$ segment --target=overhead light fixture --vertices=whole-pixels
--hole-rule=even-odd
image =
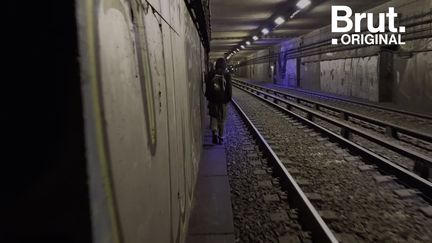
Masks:
[[[279,17],[275,19],[274,22],[278,25],[279,25],[285,22],[285,19],[281,17]]]
[[[293,19],[301,10],[299,10],[299,9],[295,11],[290,17],[290,19]]]
[[[240,49],[238,48],[235,50],[240,51]]]
[[[264,28],[260,31],[265,35],[269,33],[269,30],[266,28]]]
[[[246,47],[243,45],[239,46],[243,49]]]
[[[252,39],[256,41],[257,39],[258,41],[258,37],[257,36],[253,36]]]
[[[311,1],[309,0],[300,0],[296,5],[298,8],[303,9],[311,4]]]
[[[247,44],[245,45],[250,45],[252,43],[249,41],[244,42]]]

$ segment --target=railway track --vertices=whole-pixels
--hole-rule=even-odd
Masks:
[[[286,191],[289,203],[299,211],[299,220],[304,230],[311,232],[313,242],[419,242],[431,242],[432,234],[429,229],[432,225],[430,199],[432,195],[432,183],[431,183],[375,154],[356,145],[344,138],[298,115],[249,92],[234,88],[234,105],[262,150],[272,169],[272,174],[280,178],[281,184]]]
[[[297,96],[300,98],[305,98],[297,95],[296,94],[300,93],[306,95],[306,97],[313,97],[320,98],[316,100],[328,101],[332,101],[355,105],[358,107],[365,107],[372,110],[384,111],[395,114],[399,119],[400,115],[410,117],[416,119],[422,123],[423,121],[432,122],[432,114],[427,114],[412,112],[408,111],[375,104],[368,103],[360,101],[353,100],[341,97],[325,95],[317,92],[299,89],[291,88],[287,87],[279,88],[276,85],[273,89],[277,91],[281,91],[283,93],[288,95]],[[260,87],[264,87],[259,85],[253,84],[250,83],[238,78],[234,78],[236,81]],[[430,128],[425,132],[432,133],[432,127],[428,127]]]
[[[359,124],[380,133],[385,134],[389,137],[409,143],[428,151],[432,151],[432,116],[404,111],[376,105],[334,97],[329,97],[312,92],[304,91],[294,91],[304,93],[308,96],[300,96],[289,89],[284,92],[279,89],[273,89],[253,84],[236,79],[237,84],[257,89],[314,109],[318,111],[321,111],[344,120]],[[364,107],[369,108],[369,112],[365,111]]]
[[[299,216],[298,211],[293,205],[288,202],[286,193],[280,186],[280,182],[278,178],[273,176],[273,170],[271,166],[271,161],[268,160],[264,150],[260,150],[259,146],[264,144],[255,141],[256,134],[251,134],[253,127],[247,125],[239,113],[231,106],[228,110],[228,119],[225,133],[226,137],[224,145],[227,152],[227,167],[231,192],[231,199],[233,210],[236,242],[311,242],[311,234],[307,229],[303,229],[298,221]]]
[[[254,165],[260,159],[266,158],[265,160],[268,164],[270,168],[261,166],[263,164],[259,163],[259,169],[254,169],[250,174],[260,175],[261,177],[265,176],[269,172],[281,180],[276,185],[282,183],[283,189],[286,190],[289,197],[287,197],[290,207],[295,208],[297,216],[295,218],[301,221],[301,224],[306,226],[303,231],[297,234],[298,239],[302,242],[306,242],[312,238],[316,242],[338,242],[317,211],[284,166],[268,142],[264,138],[242,110],[238,104],[234,101],[234,106],[246,125],[247,129],[243,129],[250,132],[254,139],[249,139],[246,143],[242,143],[240,147],[236,146],[235,150],[227,154],[238,154],[240,149],[246,149],[248,154],[246,159],[247,163]],[[256,149],[254,148],[250,149],[250,146],[255,145],[254,140],[262,152],[256,155]],[[234,211],[240,210],[236,206],[235,200],[236,196],[233,196]],[[249,239],[244,242],[255,242],[255,239]],[[240,130],[240,135],[245,136],[244,132]],[[237,184],[230,181],[231,187]],[[255,189],[251,190],[247,190],[252,192],[256,195]],[[257,215],[257,212],[253,211],[252,215]],[[291,242],[297,242],[295,239]],[[241,161],[245,161],[243,157]],[[257,200],[255,197],[253,200]]]
[[[431,146],[432,136],[409,129],[360,115],[349,111],[331,107],[321,103],[314,103],[308,100],[308,105],[304,105],[301,99],[270,89],[250,84],[233,82],[233,85],[250,93],[256,95],[278,107],[283,107],[304,117],[310,121],[325,126],[334,132],[338,132],[342,136],[347,139],[354,141],[372,151],[381,153],[381,147],[388,150],[383,154],[389,154],[387,158],[397,161],[399,165],[420,175],[425,179],[429,179],[431,175],[432,161],[432,155]],[[383,127],[389,137],[384,136],[379,129]],[[405,137],[410,137],[410,144],[406,141]],[[378,147],[370,144],[380,145]],[[327,113],[330,109],[332,113]]]

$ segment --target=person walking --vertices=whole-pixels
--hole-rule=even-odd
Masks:
[[[212,132],[212,142],[215,144],[223,144],[224,124],[226,119],[227,109],[227,103],[231,102],[232,95],[232,91],[231,76],[226,69],[227,65],[224,58],[220,58],[216,60],[215,70],[209,72],[206,79],[206,90],[205,95],[208,101],[208,107],[210,118],[211,118],[210,125]]]

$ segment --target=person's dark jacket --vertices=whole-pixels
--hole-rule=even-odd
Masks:
[[[231,101],[232,95],[232,83],[231,75],[227,72],[219,70],[216,70],[209,72],[207,76],[205,81],[206,85],[206,89],[205,94],[206,97],[209,102],[218,103],[223,103],[225,104]],[[211,95],[210,87],[211,85],[210,84],[215,75],[216,74],[223,74],[226,81],[225,95],[224,96],[222,100],[216,98]]]

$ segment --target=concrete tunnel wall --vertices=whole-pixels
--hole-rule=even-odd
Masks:
[[[413,53],[412,58],[402,57],[397,54],[388,55],[381,53],[378,46],[373,46],[349,51],[322,54],[315,56],[300,58],[299,63],[294,59],[285,59],[282,55],[277,58],[275,75],[273,80],[261,77],[268,76],[269,66],[266,71],[256,67],[266,65],[266,63],[255,64],[239,67],[239,74],[253,80],[259,80],[276,83],[285,86],[299,87],[305,89],[331,93],[339,95],[350,96],[376,102],[392,102],[408,109],[431,112],[432,102],[432,72],[432,53],[429,51]],[[413,0],[393,0],[367,11],[368,12],[384,12],[392,5],[401,16],[410,16],[430,11],[432,4],[432,0],[423,0],[419,1]],[[290,39],[276,46],[277,52],[291,49],[330,38],[332,34],[329,25],[320,29],[315,30],[299,38]],[[401,46],[402,51],[419,50],[430,50],[432,45],[432,38],[412,41],[407,41],[406,45]],[[256,58],[257,54],[252,54],[245,59],[251,59]],[[388,73],[384,73],[387,69],[392,70]],[[249,72],[243,70],[253,70],[256,72]]]
[[[247,77],[251,78],[251,79],[269,82],[271,82],[271,73],[270,66],[269,62],[265,62],[263,63],[259,63],[257,64],[244,66],[240,67],[238,71],[240,76]],[[247,59],[253,59],[266,56],[269,55],[269,49],[263,49],[265,50],[260,50],[248,56]],[[245,58],[243,61],[246,60]]]
[[[169,22],[174,31],[145,3],[138,5],[138,1],[116,0],[78,0],[77,13],[82,74],[82,90],[84,101],[88,168],[94,242],[183,242],[185,238],[202,144],[203,116],[202,80],[204,68],[204,51],[198,34],[183,0],[150,0],[151,5]]]

